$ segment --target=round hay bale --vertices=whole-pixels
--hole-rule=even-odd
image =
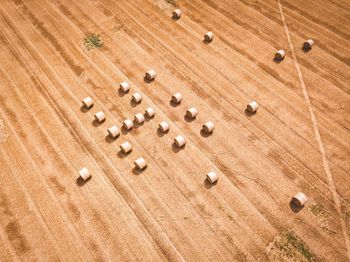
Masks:
[[[134,119],[137,124],[139,124],[143,123],[145,119],[143,114],[139,113],[137,113],[136,115],[135,113]]]
[[[109,128],[107,130],[108,133],[111,138],[117,138],[115,137],[119,136],[120,132],[118,127],[114,125],[115,126],[112,126]]]
[[[257,102],[255,101],[251,101],[253,102],[250,102],[247,106],[246,110],[251,113],[255,113],[257,110],[259,106]]]
[[[307,51],[311,50],[314,44],[314,41],[311,39],[309,39],[303,43],[303,48],[306,52]]]
[[[128,92],[130,89],[130,87],[128,83],[127,82],[123,82],[121,83],[120,84],[120,90],[124,93]]]
[[[132,121],[130,119],[126,119],[125,121],[124,119],[123,126],[126,130],[131,130],[133,127],[134,126]]]
[[[209,172],[206,176],[206,178],[209,182],[210,183],[212,184],[218,181],[218,177],[216,173],[214,172]]]
[[[155,70],[151,69],[152,70],[147,71],[145,76],[147,80],[151,81],[154,80],[157,74],[156,74]]]
[[[159,125],[159,129],[164,133],[168,131],[169,131],[170,127],[169,124],[165,121],[161,122]]]
[[[186,116],[191,119],[197,118],[196,117],[198,114],[198,112],[196,108],[194,107],[190,108],[186,111]]]
[[[83,106],[87,109],[89,109],[93,106],[94,102],[93,104],[93,99],[91,97],[87,97],[82,100]]]
[[[297,193],[293,196],[292,201],[296,207],[303,207],[308,200],[308,199],[305,194],[301,193],[303,192],[299,192]]]
[[[95,121],[99,122],[97,123],[103,123],[101,122],[105,121],[106,118],[104,113],[101,111],[99,112],[98,112],[93,116],[95,117]]]
[[[141,157],[139,158],[138,159],[134,161],[135,167],[139,170],[144,170],[147,166],[147,164],[144,158]]]
[[[132,95],[132,101],[135,103],[140,103],[142,99],[142,97],[140,93],[136,93]]]
[[[205,133],[209,134],[213,132],[215,129],[215,128],[214,124],[210,121],[202,125],[202,129]]]
[[[84,167],[79,171],[79,175],[82,180],[85,181],[89,180],[91,177],[92,176],[89,170],[85,167]]]
[[[150,118],[154,117],[155,113],[154,109],[150,107],[145,110],[145,115],[149,118]]]
[[[125,142],[124,143],[120,145],[121,152],[125,154],[127,154],[132,151],[132,145],[127,141]]]
[[[211,42],[213,40],[214,36],[213,32],[210,31],[208,32],[204,35],[204,40],[207,42]]]
[[[175,9],[173,12],[173,18],[175,19],[179,19],[181,17],[182,13],[180,9]]]
[[[282,50],[278,50],[275,54],[275,60],[280,61],[282,61],[285,57],[286,53],[285,51],[281,49]]]
[[[171,99],[172,102],[177,104],[181,103],[181,102],[183,99],[183,97],[181,93],[177,93],[173,95]]]
[[[181,147],[185,146],[186,142],[185,138],[183,136],[179,135],[178,137],[177,135],[174,139],[174,142],[176,146],[180,148]]]

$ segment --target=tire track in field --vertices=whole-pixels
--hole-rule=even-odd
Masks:
[[[350,242],[349,237],[347,233],[347,229],[346,222],[343,216],[341,208],[341,203],[340,198],[337,192],[335,184],[334,179],[329,166],[329,162],[322,139],[320,133],[318,125],[316,116],[309,96],[299,64],[295,53],[294,46],[291,39],[291,35],[288,28],[283,11],[281,0],[277,0],[279,10],[282,22],[283,22],[285,32],[290,48],[294,62],[295,67],[305,100],[308,107],[316,139],[319,146],[320,153],[322,157],[322,162],[325,174],[326,174],[328,183],[333,197],[336,209],[338,213],[341,224],[343,234],[347,250],[347,256],[350,261]]]

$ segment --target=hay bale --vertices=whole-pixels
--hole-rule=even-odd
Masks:
[[[280,61],[282,61],[285,57],[286,53],[285,51],[281,49],[282,50],[278,50],[275,54],[275,60]]]
[[[123,127],[127,130],[131,130],[133,127],[134,126],[133,123],[130,119],[127,119],[123,121]]]
[[[168,131],[169,131],[170,127],[169,124],[165,121],[161,122],[159,125],[159,129],[164,133]]]
[[[104,113],[101,111],[99,112],[98,112],[93,116],[95,117],[95,121],[99,122],[97,123],[103,123],[101,122],[105,121],[106,118]]]
[[[119,136],[120,132],[118,127],[114,125],[107,129],[108,135],[112,138],[117,138],[115,137]]]
[[[145,111],[145,115],[149,118],[150,118],[154,117],[155,113],[154,109],[151,107],[147,108]]]
[[[147,71],[145,75],[146,79],[150,81],[154,80],[157,74],[156,74],[155,70],[151,69],[152,70]]]
[[[179,19],[181,17],[182,13],[180,9],[175,9],[173,12],[173,18],[175,19]]]
[[[181,103],[181,102],[183,99],[183,97],[181,93],[177,93],[173,95],[171,99],[172,102],[177,104]]]
[[[120,145],[121,152],[125,154],[127,154],[131,152],[132,150],[132,145],[127,141],[125,142],[124,143]]]
[[[213,32],[210,31],[208,32],[204,35],[204,40],[209,43],[210,42],[213,40],[214,36]]]
[[[134,161],[135,167],[139,170],[144,170],[147,166],[147,164],[144,158],[141,157],[139,158],[138,159]]]
[[[120,90],[124,93],[128,92],[130,89],[130,87],[128,83],[127,82],[123,82],[121,83],[120,84]]]
[[[307,51],[311,50],[314,44],[314,41],[311,39],[309,39],[303,43],[303,50]]]
[[[210,121],[202,125],[202,129],[205,133],[209,134],[213,132],[215,129],[215,128],[214,124]]]
[[[91,97],[87,97],[82,100],[83,106],[87,109],[89,109],[93,106],[94,102],[93,104],[93,99]]]
[[[142,97],[140,93],[136,93],[132,95],[132,101],[135,103],[140,103],[142,99]]]
[[[301,193],[303,192],[299,192],[297,193],[293,196],[292,201],[296,207],[300,207],[299,208],[304,206],[304,205],[308,200],[308,199],[305,194]]]
[[[176,146],[180,148],[181,147],[185,146],[186,142],[185,138],[183,136],[179,135],[178,137],[177,135],[174,139],[174,142]]]
[[[214,172],[209,172],[206,176],[206,178],[209,182],[210,183],[212,184],[218,181],[218,177],[216,173]]]
[[[246,110],[251,113],[255,113],[257,110],[259,106],[257,102],[255,101],[251,101],[253,102],[250,102],[247,106]]]
[[[190,108],[186,111],[186,116],[191,119],[197,118],[196,117],[198,114],[198,112],[196,108],[194,107]]]
[[[89,170],[85,167],[84,167],[79,171],[79,175],[82,180],[85,181],[89,180],[91,177],[92,176]]]
[[[136,115],[135,113],[134,119],[137,124],[139,124],[143,123],[145,119],[143,114],[139,113],[137,113]]]

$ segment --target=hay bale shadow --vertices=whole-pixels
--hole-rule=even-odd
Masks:
[[[190,123],[191,122],[195,121],[196,120],[196,116],[195,118],[191,118],[186,115],[184,115],[184,119],[185,121]]]
[[[80,187],[84,186],[91,178],[91,177],[88,179],[84,181],[82,178],[82,177],[79,176],[76,180],[76,185],[78,185]]]
[[[169,131],[169,130],[165,132],[161,131],[160,127],[159,129],[158,127],[157,132],[158,137],[162,137],[168,133]]]
[[[145,171],[147,167],[142,170],[138,169],[136,166],[132,169],[132,173],[135,175],[139,175],[143,173],[144,171],[144,169]]]
[[[123,97],[128,94],[129,94],[129,91],[131,90],[129,90],[125,92],[124,92],[120,89],[118,89],[118,95],[119,97]]]
[[[82,113],[86,113],[92,108],[86,108],[83,104],[80,108],[80,110]]]
[[[108,134],[105,136],[105,140],[106,142],[111,144],[112,143],[119,137],[119,135],[114,138],[112,137]]]
[[[170,106],[175,108],[181,105],[181,101],[180,103],[176,103],[171,100],[169,102]]]
[[[175,143],[175,141],[172,145],[172,151],[175,153],[177,153],[183,150],[184,148],[185,150],[186,145],[182,146],[183,147],[178,147]]]
[[[281,63],[284,59],[285,58],[279,59],[275,57],[273,58],[273,62],[275,62],[277,64]]]
[[[206,189],[210,189],[216,185],[218,181],[213,182],[215,183],[211,183],[208,181],[209,180],[205,178],[203,182],[204,185]]]
[[[200,133],[201,136],[206,138],[212,136],[213,134],[213,132],[207,133],[202,129],[201,128]]]
[[[134,108],[138,106],[140,103],[141,105],[141,101],[139,102],[135,102],[132,98],[130,101],[130,106]]]
[[[153,82],[154,80],[155,79],[151,80],[149,80],[145,75],[144,79],[143,79],[145,83],[149,84]]]
[[[244,112],[246,116],[250,117],[256,114],[256,112],[252,112],[247,109],[246,108]]]
[[[289,205],[291,209],[294,213],[297,213],[302,210],[304,206],[301,206],[297,205],[293,199],[291,199],[289,203]]]
[[[100,122],[95,119],[92,121],[92,125],[95,127],[98,127],[102,125],[104,122],[105,121]]]

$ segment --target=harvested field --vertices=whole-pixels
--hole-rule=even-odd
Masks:
[[[346,0],[264,0],[132,0],[128,1],[106,0],[0,0],[0,157],[0,260],[88,261],[92,260],[117,261],[141,260],[148,261],[350,261],[350,3]],[[155,110],[155,115],[145,119],[128,130],[122,127],[123,122],[150,107]],[[290,201],[297,192],[302,192],[309,198],[304,207],[296,209]],[[247,104],[255,100],[260,105],[256,113],[245,112]],[[79,179],[79,172],[85,166],[93,177],[86,181]],[[302,50],[303,42],[310,38],[314,40],[314,45],[308,53]],[[286,50],[286,57],[280,62],[274,61],[275,52],[280,49]],[[132,145],[132,151],[125,154],[120,152],[119,146],[127,141]],[[210,121],[216,126],[214,132],[203,132],[202,125]],[[186,110],[193,106],[199,111],[195,118],[185,117]],[[101,110],[105,114],[106,120],[97,124],[93,115]],[[120,136],[109,136],[107,129],[115,125],[120,129]],[[175,145],[173,139],[182,135],[187,142],[182,148]],[[212,184],[205,179],[209,172],[217,173],[218,181]],[[93,98],[93,106],[89,109],[82,106],[82,98]],[[156,77],[151,81],[145,78],[145,72],[155,69]],[[183,100],[176,104],[170,100],[175,93],[181,93]],[[163,133],[158,127],[162,121],[168,122],[170,129]],[[174,8],[182,9],[181,19],[172,19]],[[131,89],[125,92],[119,90],[119,84],[126,81]],[[202,41],[210,30],[215,36],[211,42]],[[134,93],[142,94],[142,100],[136,103],[131,100]],[[135,168],[134,161],[142,157],[146,162]]]

